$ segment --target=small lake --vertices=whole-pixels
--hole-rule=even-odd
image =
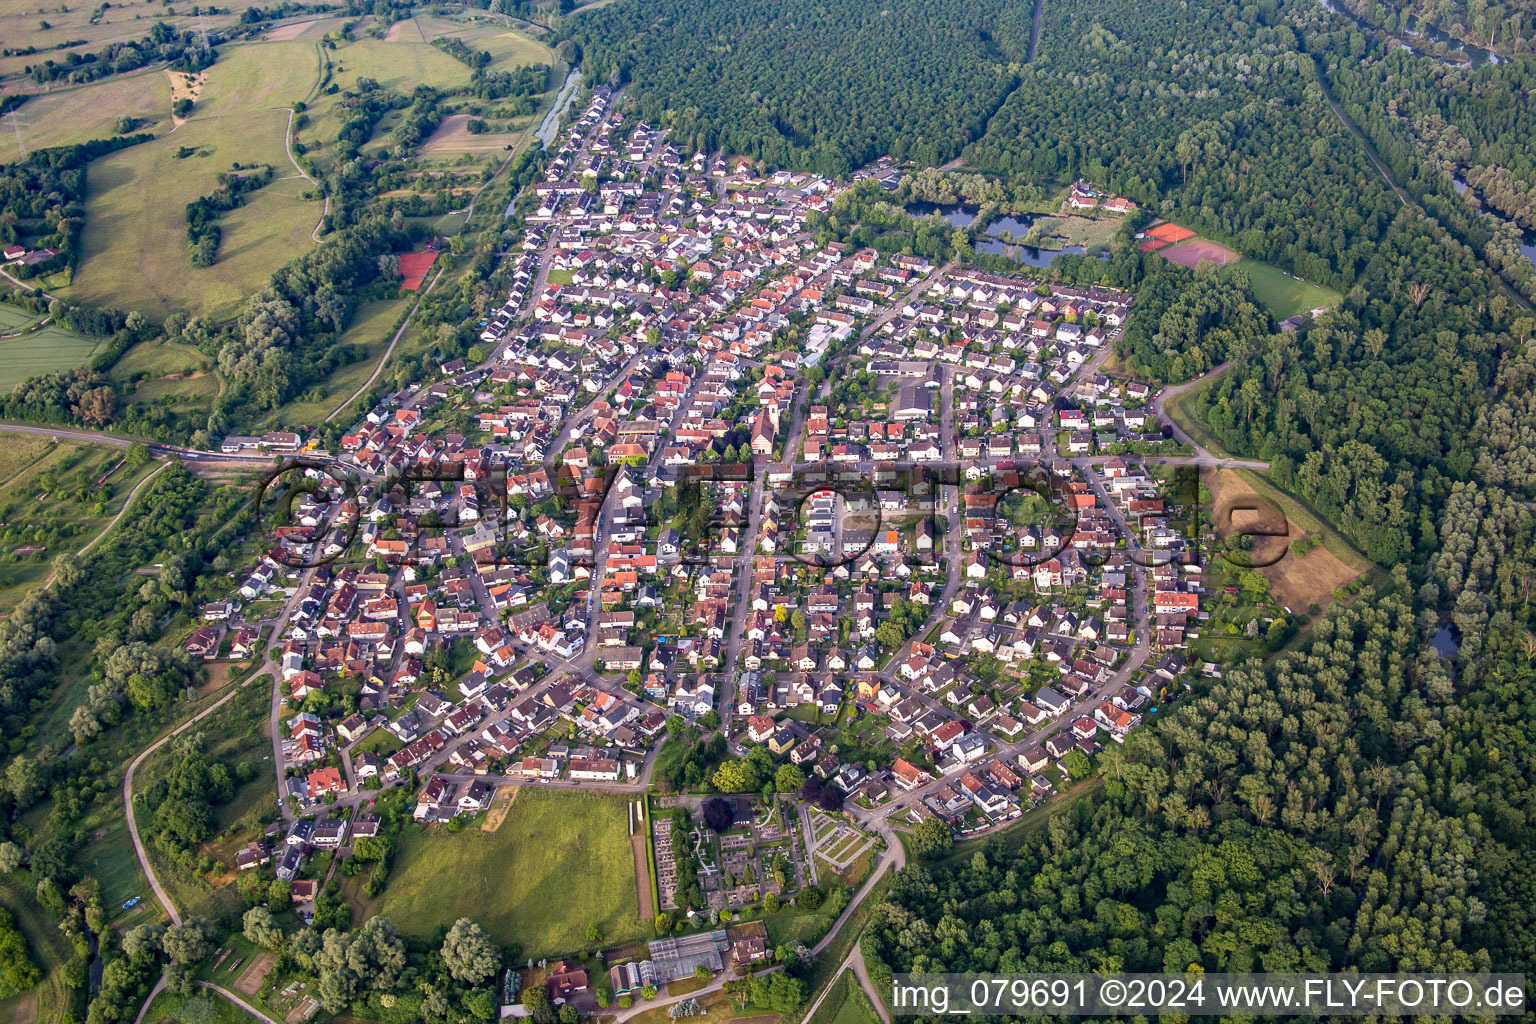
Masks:
[[[1451,658],[1455,657],[1459,651],[1459,643],[1455,637],[1452,627],[1446,626],[1440,628],[1431,639],[1430,644],[1440,657]]]
[[[1028,235],[1036,218],[1032,215],[1025,214],[1014,216],[1004,216],[992,221],[976,244],[977,251],[1006,258],[1021,264],[1038,268],[1047,268],[1054,257],[1062,253],[1083,255],[1087,252],[1083,245],[1071,245],[1056,249],[1023,244],[1010,239],[1022,239]],[[976,220],[979,210],[960,204],[939,204],[928,202],[913,202],[904,207],[907,213],[918,218],[940,214],[951,227],[969,228]]]
[[[978,211],[960,204],[941,204],[924,201],[909,203],[904,209],[908,214],[922,219],[939,213],[951,227],[968,227],[975,221]]]

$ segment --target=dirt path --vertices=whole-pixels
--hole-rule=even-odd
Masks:
[[[323,421],[329,423],[347,409],[355,400],[369,389],[382,372],[390,357],[403,336],[420,304],[420,300],[413,306],[391,340],[389,345],[381,356],[372,374]],[[431,282],[421,294],[424,296],[431,293],[444,272],[440,263]]]
[[[144,477],[130,492],[125,499],[119,511],[89,542],[76,552],[77,558],[86,554],[112,530],[128,511],[141,490],[155,478],[171,462],[166,462]],[[43,585],[46,590],[54,581],[56,574],[51,572]]]

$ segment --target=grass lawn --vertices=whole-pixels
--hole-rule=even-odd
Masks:
[[[75,333],[61,326],[51,324],[41,330],[18,337],[0,341],[0,391],[7,393],[25,379],[42,374],[57,371],[66,371],[87,362],[105,340]]]
[[[4,443],[0,447],[0,488],[45,455],[54,446],[54,442],[44,436],[24,434],[8,434],[4,434]]]
[[[109,374],[114,381],[120,382],[143,376],[153,379],[170,375],[186,375],[210,369],[213,361],[194,346],[162,340],[137,343],[115,363]]]
[[[399,316],[410,305],[410,297],[370,302],[358,309],[352,324],[337,343],[338,347],[358,347],[365,351],[364,357],[340,367],[273,415],[272,422],[290,430],[300,426],[313,427],[319,425],[371,375],[394,333]]]
[[[312,245],[310,235],[320,216],[320,201],[298,199],[302,179],[274,182],[250,196],[245,206],[225,215],[218,263],[206,268],[193,268],[187,256],[185,205],[217,188],[216,177],[234,163],[271,165],[279,178],[295,173],[286,154],[284,131],[289,116],[284,107],[303,97],[316,79],[314,43],[295,41],[232,45],[206,73],[208,79],[191,117],[172,134],[97,160],[89,167],[87,209],[81,263],[64,297],[70,300],[142,310],[157,317],[178,309],[201,315],[226,316],[267,281],[273,271]],[[184,146],[199,152],[180,160],[175,155]]]
[[[1199,445],[1218,457],[1226,457],[1230,455],[1205,425],[1195,411],[1202,399],[1203,394],[1213,386],[1221,375],[1214,375],[1199,382],[1189,389],[1163,401],[1162,410],[1172,421]]]
[[[0,1022],[35,1022],[42,1024],[55,1024],[64,1020],[70,1012],[76,1010],[74,992],[65,986],[60,975],[60,968],[72,955],[72,950],[51,919],[35,899],[36,882],[27,871],[0,874],[0,905],[10,911],[16,925],[26,940],[29,956],[42,973],[42,979],[35,988],[0,1002]]]
[[[0,605],[13,605],[25,591],[45,578],[57,553],[78,551],[114,517],[137,482],[157,467],[151,462],[131,472],[117,465],[123,458],[122,450],[98,445],[70,443],[55,444],[45,438],[21,440],[6,433],[3,443],[8,446],[14,441],[20,453],[15,459],[0,459]],[[44,545],[48,550],[31,554],[17,553],[18,547]],[[45,442],[42,450],[36,446],[35,439]]]
[[[809,1024],[878,1024],[879,1019],[852,971],[844,971],[837,979]]]
[[[118,117],[132,117],[141,122],[133,131],[158,133],[170,128],[172,98],[169,78],[162,69],[149,72],[115,77],[81,86],[43,94],[27,102],[19,115],[24,121],[23,137],[29,151],[116,137]],[[16,161],[20,156],[15,131],[0,132],[0,162]]]
[[[194,1021],[200,1024],[250,1024],[253,1018],[242,1009],[221,996],[207,990],[200,989],[189,997],[181,997],[165,991],[158,995],[143,1018],[142,1024],[181,1024]]]
[[[1290,276],[1279,269],[1256,260],[1244,258],[1233,265],[1248,274],[1255,297],[1278,318],[1282,320],[1317,307],[1335,306],[1342,298],[1337,292]]]
[[[587,927],[596,922],[605,945],[646,937],[650,929],[637,921],[638,896],[627,823],[626,797],[522,788],[503,825],[494,833],[471,828],[456,834],[444,830],[431,833],[412,828],[405,833],[385,890],[374,910],[389,917],[403,932],[424,938],[461,917],[476,919],[497,942],[522,946],[522,956],[544,957],[577,951],[587,945]]]
[[[739,1024],[774,1024],[781,1019],[779,1015],[747,1006],[722,992],[712,992],[698,999],[702,1014],[685,1019],[692,1024],[728,1024],[733,1021]],[[668,1007],[657,1007],[639,1013],[629,1019],[636,1024],[670,1024],[671,1020],[668,1014]]]

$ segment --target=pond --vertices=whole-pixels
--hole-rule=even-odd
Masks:
[[[924,201],[909,203],[905,208],[906,212],[915,217],[922,218],[938,214],[942,215],[948,224],[953,227],[967,227],[975,221],[978,211],[974,208],[969,208],[961,204],[941,204]]]
[[[1459,651],[1459,644],[1451,626],[1443,626],[1435,633],[1430,642],[1439,657],[1454,658]]]
[[[1029,266],[1046,268],[1056,256],[1063,253],[1077,255],[1086,255],[1086,247],[1082,245],[1069,245],[1055,249],[1024,244],[1011,240],[1027,237],[1036,218],[1030,215],[1001,217],[989,225],[985,233],[986,237],[977,244],[978,251],[1001,256]]]

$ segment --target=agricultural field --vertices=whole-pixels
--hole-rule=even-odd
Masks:
[[[1292,276],[1270,265],[1251,259],[1242,259],[1234,266],[1248,275],[1254,295],[1277,319],[1283,320],[1318,307],[1336,306],[1342,297],[1337,292]]]
[[[498,943],[520,945],[524,956],[553,956],[583,948],[589,924],[597,924],[605,945],[648,936],[649,922],[642,926],[637,919],[637,887],[628,829],[625,797],[524,787],[503,824],[494,833],[472,828],[456,833],[410,829],[404,834],[384,892],[372,911],[389,916],[403,931],[424,938],[461,917],[474,918]]]
[[[300,195],[311,187],[289,163],[284,140],[288,105],[304,97],[315,82],[318,65],[315,43],[299,41],[232,45],[209,70],[192,116],[173,133],[97,160],[89,167],[87,213],[80,264],[63,298],[95,304],[137,309],[161,317],[178,308],[197,315],[226,316],[267,280],[273,270],[312,244],[311,234],[321,214],[321,202]],[[249,197],[246,205],[225,215],[219,261],[209,268],[194,268],[187,257],[185,205],[217,188],[216,176],[236,163],[273,166],[279,179]],[[177,158],[185,148],[193,155]]]
[[[79,86],[66,86],[30,99],[16,112],[21,124],[20,138],[29,152],[56,146],[73,145],[117,136],[117,120],[124,115],[140,121],[134,132],[160,133],[170,128],[172,98],[170,82],[164,70],[147,69]],[[21,156],[17,132],[9,127],[0,134],[0,163],[18,160]]]
[[[446,117],[433,134],[421,145],[419,152],[427,156],[438,156],[446,154],[502,152],[509,146],[519,145],[526,138],[527,130],[536,120],[531,116],[513,119],[507,131],[485,132],[477,135],[470,132],[467,126],[472,117],[467,114],[454,114]]]
[[[9,49],[35,46],[48,52],[0,57],[0,75],[20,74],[28,66],[48,59],[63,60],[68,53],[93,53],[110,43],[142,40],[156,21],[166,22],[179,32],[203,27],[211,31],[235,25],[246,8],[271,6],[261,0],[232,0],[217,6],[218,14],[207,13],[200,18],[192,14],[190,5],[178,8],[156,0],[117,0],[106,6],[91,4],[52,4],[47,7],[25,0],[0,0],[0,37]],[[50,49],[63,43],[78,40],[83,44],[61,49]],[[203,12],[215,9],[211,5],[202,8]]]
[[[49,324],[41,329],[0,341],[0,392],[8,393],[19,383],[31,377],[46,373],[70,370],[89,361],[105,340],[76,333],[56,324]],[[25,312],[12,307],[0,307],[8,314]],[[18,326],[6,326],[6,332],[17,330]]]
[[[422,16],[394,23],[382,38],[363,36],[351,42],[341,42],[329,53],[333,74],[332,80],[343,91],[354,88],[359,77],[373,78],[385,87],[408,94],[418,82],[441,87],[461,86],[469,81],[470,69],[429,42],[440,36],[457,37],[473,48],[487,51],[495,56],[489,70],[508,70],[525,64],[553,64],[553,53],[548,47],[524,34],[491,21],[474,21]],[[493,153],[499,158],[507,144],[522,144],[526,126],[520,119],[509,132],[472,136],[463,127],[469,115],[450,115],[422,149],[424,156],[436,158]],[[324,166],[330,156],[330,144],[341,127],[335,108],[339,96],[320,96],[310,107],[310,124],[301,135],[308,154]],[[398,111],[385,116],[368,148],[375,150],[387,145],[387,134],[401,116]]]

